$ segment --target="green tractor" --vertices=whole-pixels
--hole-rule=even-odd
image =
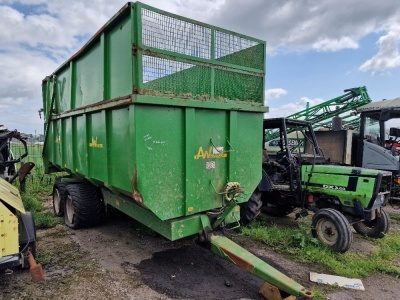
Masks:
[[[312,235],[334,251],[345,252],[350,248],[353,238],[351,226],[359,233],[374,238],[381,238],[388,232],[390,225],[390,219],[383,207],[387,202],[390,194],[391,182],[391,172],[353,167],[334,165],[327,161],[318,145],[310,122],[280,118],[264,120],[263,163],[262,180],[251,196],[250,200],[242,205],[241,214],[242,225],[248,223],[257,217],[261,211],[278,216],[286,216],[299,207],[296,217],[306,216],[310,210],[314,213],[312,220]]]

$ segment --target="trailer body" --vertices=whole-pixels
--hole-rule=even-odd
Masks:
[[[265,43],[261,41],[163,12],[140,3],[127,5],[104,26],[79,52],[43,81],[43,102],[46,119],[45,128],[46,134],[44,150],[44,159],[47,172],[63,170],[110,190],[132,198],[163,221],[207,211],[222,206],[220,193],[228,182],[238,182],[249,192],[256,186],[259,176],[249,170],[258,170],[261,156],[253,150],[259,145],[260,133],[255,133],[253,129],[262,126],[262,117],[267,108],[263,107]],[[244,195],[239,201],[247,200]]]
[[[260,146],[263,115],[268,109],[264,105],[265,51],[266,42],[185,18],[137,2],[127,4],[89,40],[87,44],[52,74],[44,79],[42,83],[45,136],[43,155],[46,172],[65,171],[70,175],[56,181],[53,191],[53,207],[56,215],[64,215],[66,225],[74,229],[93,225],[101,221],[105,204],[116,208],[149,227],[170,240],[174,240],[198,234],[198,242],[221,257],[268,281],[287,293],[310,298],[313,293],[260,260],[236,244],[214,232],[219,229],[239,226],[240,204],[247,200],[261,178],[261,154],[258,150]]]

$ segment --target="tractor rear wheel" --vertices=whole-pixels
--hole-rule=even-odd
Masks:
[[[67,184],[65,192],[64,210],[65,224],[69,227],[75,229],[97,225],[100,222],[104,212],[104,206],[99,189],[91,184],[83,183],[76,183],[74,184]]]
[[[262,191],[261,193],[257,187],[256,189],[252,194],[249,200],[241,205],[240,218],[241,216],[240,221],[242,225],[246,225],[252,221],[257,218],[261,211],[262,203]]]
[[[62,217],[64,214],[65,191],[67,184],[60,181],[56,181],[53,188],[53,194],[52,192],[53,202],[53,211],[55,216]]]
[[[356,232],[363,235],[373,238],[382,238],[386,235],[389,230],[391,223],[391,221],[389,215],[382,207],[380,215],[375,218],[374,220],[368,221],[363,221],[353,224],[353,226]]]
[[[313,217],[312,222],[312,230],[311,230],[313,237],[317,238],[324,244],[334,251],[340,252],[344,252],[348,250],[352,243],[353,237],[350,225],[348,221],[342,213],[334,209],[327,208],[318,210]]]

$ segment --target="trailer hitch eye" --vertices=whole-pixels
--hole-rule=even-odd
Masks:
[[[232,199],[236,199],[240,194],[244,192],[244,190],[243,190],[238,182],[230,182],[228,183],[227,183],[224,189],[224,197],[228,202],[232,200]]]
[[[210,182],[210,183],[214,190],[216,194],[221,195],[223,195],[224,199],[229,202],[230,201],[236,199],[240,194],[244,193],[244,190],[241,188],[240,183],[236,182],[228,182],[225,186],[222,192],[218,192],[212,183],[211,179]]]

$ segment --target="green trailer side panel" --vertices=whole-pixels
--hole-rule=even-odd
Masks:
[[[184,150],[183,123],[183,113],[182,108],[137,105],[135,108],[135,122],[142,125],[136,128],[136,151],[137,163],[138,187],[142,194],[145,205],[163,220],[184,215]]]
[[[61,128],[62,120],[58,120],[52,123],[53,124],[52,128],[53,132],[52,138],[49,142],[54,146],[51,149],[53,153],[52,154],[53,160],[55,164],[61,166],[63,165],[62,156],[62,149],[60,141],[61,133]]]
[[[239,113],[238,112],[236,134],[236,141],[232,140],[232,146],[235,151],[231,153],[234,160],[230,163],[230,176],[229,181],[234,181],[239,182],[244,190],[244,194],[237,200],[240,202],[246,202],[250,197],[254,190],[257,186],[261,179],[262,173],[258,166],[262,165],[262,153],[258,150],[262,148],[262,130],[258,132],[258,128],[262,128],[263,116],[256,113],[243,112]]]
[[[57,140],[58,145],[55,146],[61,148],[62,160],[61,168],[66,168],[67,164],[67,160],[68,154],[67,152],[68,146],[66,138],[67,126],[68,122],[68,118],[64,119],[61,119],[61,135],[57,136],[59,137],[54,137],[54,140]]]
[[[109,161],[109,177],[106,185],[111,186],[126,191],[131,191],[131,185],[130,181],[134,170],[134,157],[131,149],[134,142],[130,138],[130,124],[134,122],[129,118],[130,109],[134,110],[132,105],[130,108],[126,107],[110,111],[107,127],[111,129],[113,134],[110,134],[108,147]]]
[[[246,190],[246,195],[240,201],[246,201],[259,181],[261,176],[257,171],[261,162],[261,154],[257,148],[261,142],[261,133],[253,135],[247,133],[262,125],[262,115],[257,113],[239,113],[222,110],[196,109],[189,109],[174,107],[167,107],[135,105],[135,122],[142,125],[136,128],[136,148],[138,183],[138,188],[142,195],[146,206],[163,220],[169,219],[204,211],[223,206],[223,200],[220,194],[229,181],[239,181]],[[240,139],[235,135],[238,130]],[[158,192],[163,195],[154,197]],[[231,142],[230,135],[235,139]]]
[[[75,102],[73,108],[89,105],[103,100],[103,92],[104,82],[102,69],[104,58],[103,60],[100,42],[96,43],[81,57],[76,60],[76,73],[73,79],[76,84],[75,84],[73,93]]]
[[[76,118],[76,131],[75,141],[76,145],[74,148],[75,160],[76,158],[75,165],[75,172],[83,174],[88,174],[88,164],[87,166],[88,158],[88,148],[86,130],[86,115],[81,115]]]
[[[74,169],[73,154],[73,150],[72,145],[73,147],[72,128],[72,118],[69,118],[65,119],[65,124],[63,130],[63,134],[60,139],[61,144],[62,143],[63,147],[63,151],[65,154],[64,166],[65,166],[67,170],[73,171]]]
[[[105,99],[111,99],[127,95],[132,92],[132,64],[130,62],[132,58],[132,48],[131,25],[131,20],[128,14],[124,19],[119,22],[117,26],[113,27],[106,35],[106,63],[107,67],[106,71],[106,80],[108,89],[105,94]]]
[[[88,154],[90,158],[89,175],[93,179],[104,182],[108,182],[108,178],[107,175],[108,171],[107,162],[107,151],[106,126],[107,122],[106,117],[106,113],[103,109],[103,111],[96,113],[90,114],[90,123],[87,141],[89,149]]]
[[[229,117],[229,113],[225,111],[212,111],[204,109],[199,109],[195,111],[195,118],[191,121],[195,130],[194,136],[195,138],[190,148],[185,151],[192,154],[190,158],[192,165],[191,171],[195,174],[187,184],[187,192],[190,196],[187,200],[187,214],[207,210],[216,207],[222,206],[222,197],[217,195],[216,191],[221,192],[224,186],[228,181],[228,151],[227,136]]]
[[[62,113],[71,109],[71,104],[70,97],[71,93],[70,68],[67,66],[58,74],[57,79],[57,85],[56,90],[57,90],[55,102],[55,111],[58,113]]]

